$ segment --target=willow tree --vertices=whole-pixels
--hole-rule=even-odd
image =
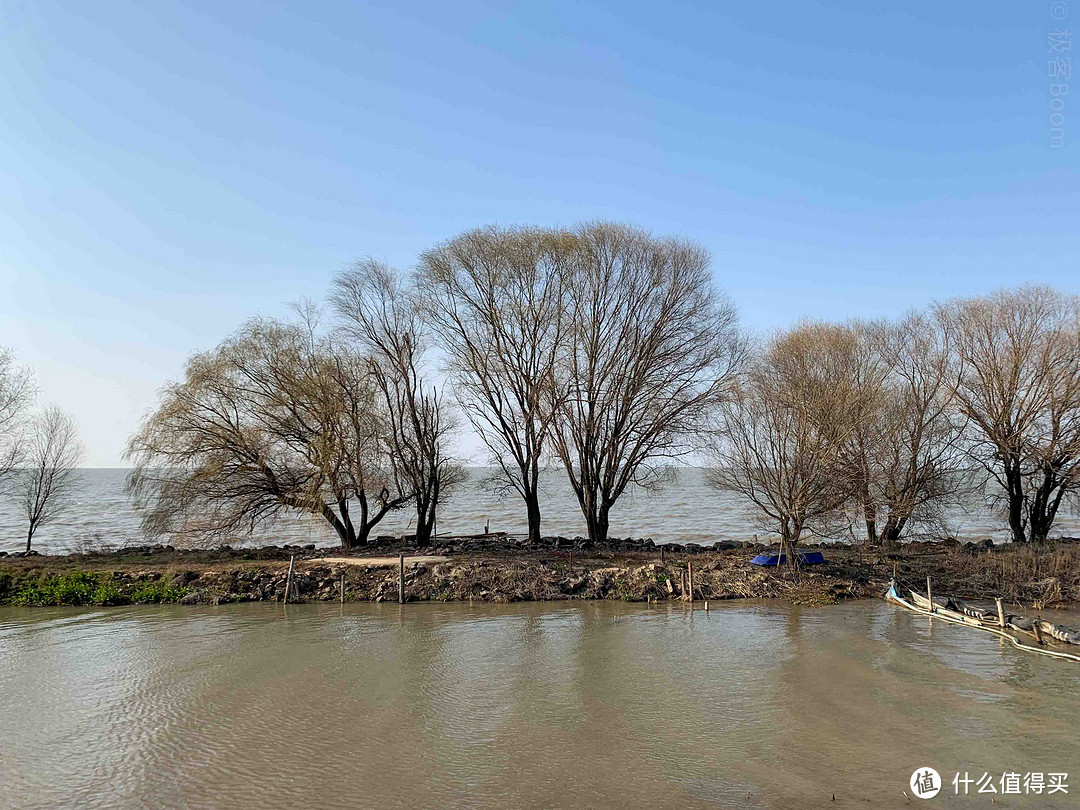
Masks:
[[[563,295],[573,241],[563,232],[534,228],[505,228],[489,227],[468,232],[422,254],[419,275],[426,316],[447,355],[447,364],[459,405],[489,452],[490,462],[499,470],[498,480],[524,500],[530,540],[541,536],[540,472],[550,450],[550,437],[556,408],[562,403],[561,392],[555,389],[555,369],[566,342],[567,333],[563,311]]]
[[[183,380],[166,386],[157,409],[147,417],[128,445],[127,456],[136,463],[128,479],[147,534],[180,533],[207,539],[222,539],[266,526],[283,513],[304,513],[322,517],[347,548],[366,543],[372,528],[390,511],[404,506],[413,494],[382,438],[388,428],[366,357],[320,332],[310,309],[299,323],[254,318],[216,348],[196,355],[187,362]]]
[[[852,391],[842,384],[846,360],[843,348],[822,351],[837,335],[827,325],[807,324],[777,335],[756,351],[730,397],[721,406],[710,453],[711,463],[706,479],[713,487],[738,493],[754,504],[763,527],[778,533],[787,560],[794,561],[793,549],[806,533],[825,533],[851,500],[854,482],[843,451],[853,438],[856,425],[855,417],[865,405],[852,399]]]
[[[1002,290],[989,296],[952,301],[939,307],[938,316],[952,343],[961,368],[955,397],[958,409],[970,425],[963,438],[970,458],[983,467],[997,486],[1014,542],[1043,541],[1048,537],[1062,502],[1080,492],[1080,296],[1066,296],[1048,287],[1030,286],[1015,290]]]
[[[0,347],[0,487],[4,486],[7,480],[20,466],[25,449],[26,427],[25,415],[35,393],[32,373],[28,369],[18,366],[10,349]]]
[[[618,224],[598,223],[579,226],[573,232],[573,264],[563,293],[569,347],[558,359],[554,391],[560,400],[555,411],[554,448],[565,468],[594,542],[607,539],[610,510],[631,484],[650,489],[662,483],[672,460],[692,451],[712,409],[726,397],[744,352],[734,307],[712,284],[709,255],[702,247],[678,238],[655,238],[642,230]]]
[[[416,544],[425,545],[431,540],[439,506],[465,477],[464,469],[453,460],[448,448],[455,426],[439,392],[425,374],[426,333],[415,291],[394,271],[376,261],[362,261],[336,278],[331,299],[340,321],[340,341],[348,341],[362,352],[385,418],[380,439],[416,509]]]
[[[944,531],[944,511],[970,489],[970,477],[965,472],[966,463],[960,441],[964,420],[952,407],[960,370],[948,336],[931,317],[913,312],[898,321],[854,326],[853,332],[866,366],[874,371],[864,377],[871,389],[870,404],[856,428],[852,460],[857,471],[859,503],[868,543],[894,543],[911,530]]]
[[[48,407],[35,418],[27,431],[25,454],[22,458],[15,485],[20,506],[27,523],[26,552],[31,552],[33,538],[38,530],[52,522],[71,506],[70,495],[75,488],[77,467],[83,456],[83,447],[78,438],[77,428],[72,418],[54,405]]]

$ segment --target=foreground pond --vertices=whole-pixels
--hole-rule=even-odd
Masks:
[[[1072,807],[1080,796],[1080,729],[1076,724],[1080,666],[1020,652],[989,635],[926,619],[875,600],[814,609],[751,601],[713,605],[711,613],[616,603],[481,605],[240,605],[214,608],[150,607],[81,611],[72,609],[0,610],[0,807],[629,807],[832,807],[901,806],[915,768],[935,767],[947,784],[934,802],[946,806],[991,806],[990,795],[953,796],[956,772],[993,775],[1000,807]],[[1069,794],[1001,796],[1002,773],[1071,772]]]

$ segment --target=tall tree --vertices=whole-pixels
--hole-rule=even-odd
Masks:
[[[377,262],[367,259],[335,279],[332,300],[340,320],[342,335],[356,342],[366,353],[369,369],[386,416],[387,430],[381,436],[417,509],[416,543],[423,546],[430,542],[439,506],[465,477],[464,469],[454,461],[449,452],[449,441],[455,428],[439,392],[424,375],[426,336],[415,292],[396,272]]]
[[[859,378],[852,366],[855,356],[851,333],[827,324],[805,323],[771,338],[752,358],[732,396],[720,407],[707,479],[712,486],[741,494],[757,507],[763,526],[777,532],[788,560],[794,562],[793,549],[806,532],[824,534],[834,525],[856,490],[858,475],[844,455],[854,437],[860,418],[868,408],[868,396],[853,383]]]
[[[866,367],[874,370],[864,378],[875,392],[857,427],[851,446],[851,460],[857,470],[858,494],[868,543],[895,543],[910,529],[943,531],[945,508],[970,489],[970,477],[964,473],[965,461],[959,441],[964,418],[957,418],[952,405],[958,379],[958,366],[947,335],[930,317],[913,312],[895,323],[857,324],[852,327]]]
[[[709,256],[701,246],[675,238],[658,239],[641,230],[615,223],[584,224],[574,230],[574,263],[564,292],[570,348],[559,360],[554,388],[560,399],[555,415],[554,448],[565,468],[585,518],[591,540],[602,541],[608,537],[610,510],[631,483],[647,488],[659,485],[667,472],[666,463],[691,451],[710,411],[726,397],[744,352],[733,305],[714,288],[709,271]]]
[[[25,449],[25,417],[27,408],[32,401],[35,393],[33,377],[28,369],[17,366],[11,349],[0,347],[0,488],[4,485],[21,464]]]
[[[491,462],[500,472],[499,480],[523,498],[527,512],[529,539],[538,540],[541,534],[539,495],[541,469],[549,450],[549,439],[556,408],[562,404],[563,391],[555,391],[555,368],[567,341],[562,301],[573,240],[560,231],[535,228],[499,228],[494,226],[467,232],[421,255],[420,281],[426,316],[448,356],[448,368],[456,390],[458,403],[489,452]]]
[[[1002,290],[986,297],[957,300],[940,306],[937,312],[962,366],[955,398],[960,411],[970,422],[964,438],[970,457],[982,465],[999,489],[1014,542],[1045,541],[1063,500],[1080,491],[1080,296],[1066,296],[1048,287],[1029,286],[1014,290]]]
[[[159,405],[129,442],[127,454],[136,464],[128,479],[147,534],[180,533],[213,540],[251,532],[285,512],[296,511],[322,517],[347,548],[365,544],[373,527],[390,511],[406,505],[412,495],[393,456],[387,454],[384,436],[388,427],[366,357],[320,332],[313,309],[307,308],[300,323],[258,318],[250,321],[217,348],[194,356],[186,363],[184,381],[166,386]]]
[[[73,420],[56,406],[50,406],[35,418],[30,428],[25,455],[19,473],[17,489],[23,512],[28,524],[26,551],[30,553],[35,533],[42,527],[52,522],[69,506],[68,497],[76,484],[76,469],[82,458],[83,448],[78,438],[76,425]]]

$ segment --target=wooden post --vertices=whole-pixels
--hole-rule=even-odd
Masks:
[[[288,602],[290,592],[295,560],[295,555],[290,556],[290,564],[288,572],[286,586],[283,600],[283,604]]]
[[[688,560],[687,565],[687,580],[688,586],[687,595],[688,601],[692,604],[694,600],[693,595],[692,563]]]
[[[340,600],[341,604],[344,604],[345,598],[345,574],[346,573],[342,572],[340,580]]]
[[[927,597],[929,605],[929,609],[930,613],[934,613],[934,606],[932,598],[931,585],[931,579],[929,575],[927,577]]]
[[[399,604],[404,604],[404,553],[399,553]]]
[[[996,601],[999,623],[1000,628],[1004,628],[1006,624],[1004,615],[1002,599],[997,597]]]
[[[709,611],[709,604],[708,600],[705,600],[704,607],[706,613],[710,612]]]

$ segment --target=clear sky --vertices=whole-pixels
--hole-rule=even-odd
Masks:
[[[279,314],[287,301],[324,295],[329,278],[354,258],[369,255],[408,267],[420,250],[467,228],[491,222],[550,224],[605,217],[690,236],[713,251],[715,272],[750,326],[767,330],[802,317],[889,316],[940,298],[1035,280],[1080,292],[1080,80],[1074,84],[1062,148],[1051,148],[1047,32],[1080,20],[1080,0],[1069,19],[1054,20],[1046,2],[905,1],[886,11],[868,0],[674,3],[564,3],[166,2],[5,0],[0,15],[0,338],[37,371],[42,401],[55,401],[76,416],[88,449],[87,466],[118,466],[126,438],[189,353],[212,346],[251,314]]]

